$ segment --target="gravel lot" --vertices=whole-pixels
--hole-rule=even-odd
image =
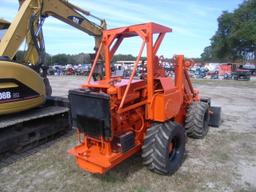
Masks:
[[[63,137],[49,146],[41,149],[36,153],[20,160],[0,170],[0,192],[11,191],[29,191],[33,192],[58,191],[62,192],[79,191],[83,192],[90,191],[134,191],[138,192],[149,191],[214,191],[247,191],[256,192],[256,81],[244,82],[246,81],[195,80],[194,84],[200,91],[202,95],[210,96],[214,105],[222,106],[222,123],[220,128],[211,128],[206,138],[202,140],[195,140],[189,139],[186,148],[186,158],[181,168],[173,176],[160,176],[147,170],[143,165],[139,154],[127,160],[103,176],[93,175],[79,169],[76,165],[73,157],[67,154],[66,151],[77,143],[75,134]],[[49,77],[54,90],[53,95],[66,96],[68,89],[77,87],[84,82],[84,77]]]

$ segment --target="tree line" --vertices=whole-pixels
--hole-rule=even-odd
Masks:
[[[210,46],[206,47],[203,52],[201,56],[203,61],[222,62],[239,62],[254,61],[255,63],[256,57],[256,0],[245,0],[237,9],[232,12],[224,11],[218,19],[218,28],[215,34],[211,39]]]
[[[72,65],[79,64],[88,64],[92,62],[91,59],[90,54],[83,53],[75,54],[61,54],[51,55],[47,53],[46,52],[45,59],[45,64],[49,66],[58,64],[59,65],[74,64]],[[130,54],[117,54],[113,56],[112,62],[115,62],[121,60],[126,60],[135,61],[136,59],[136,57]],[[16,61],[22,63],[23,63],[23,60],[25,52],[23,51],[18,51],[16,55]],[[144,56],[142,59],[146,59]]]

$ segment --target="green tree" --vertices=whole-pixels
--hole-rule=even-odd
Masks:
[[[55,64],[64,65],[68,63],[68,55],[64,54],[59,54],[52,56],[52,63]]]
[[[19,63],[23,63],[24,58],[23,60],[25,53],[24,51],[19,51],[21,50],[17,51],[16,55],[15,56],[14,60]]]
[[[45,57],[45,62],[48,66],[56,64],[60,65],[73,64],[87,64],[91,63],[91,59],[89,54],[83,53],[76,54],[72,55],[68,54],[61,54],[51,55],[47,53],[46,53]],[[136,59],[136,57],[132,55],[120,54],[114,55],[112,62],[115,62],[119,60],[128,60],[135,61]],[[23,64],[24,60],[25,51],[18,51],[16,55],[16,61]],[[147,59],[144,57],[142,57],[142,59]]]
[[[211,39],[211,45],[205,48],[201,56],[203,60],[214,61],[222,61],[255,60],[256,58],[256,0],[246,0],[232,13],[225,11],[222,14],[218,19],[218,29],[214,36]]]

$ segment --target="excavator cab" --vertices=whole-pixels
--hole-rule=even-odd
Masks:
[[[45,99],[45,88],[44,83],[42,79],[38,74],[38,73],[31,69],[27,66],[17,63],[12,60],[8,56],[2,55],[0,58],[0,68],[1,66],[0,75],[0,114],[7,114],[15,112],[23,111],[25,109],[32,108],[39,105],[43,103]],[[0,19],[0,41],[6,33],[11,24],[11,23],[3,19]],[[33,81],[30,81],[32,77]]]

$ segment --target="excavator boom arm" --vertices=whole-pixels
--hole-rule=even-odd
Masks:
[[[24,0],[20,2],[21,6],[14,20],[11,24],[8,30],[4,36],[0,43],[0,56],[7,56],[12,59],[15,55],[18,49],[22,43],[25,39],[28,45],[28,50],[24,62],[27,63],[37,64],[39,56],[39,54],[32,39],[30,25],[31,17],[34,16],[34,26],[36,30],[38,27],[40,18],[43,17],[52,16],[82,31],[90,35],[95,37],[95,48],[97,49],[101,40],[103,30],[106,29],[106,24],[105,20],[100,19],[97,17],[92,15],[87,11],[83,9],[72,4],[65,0]],[[97,20],[101,20],[99,25],[88,19],[89,16]],[[42,37],[42,33],[39,29],[39,41],[43,41]]]
[[[53,1],[54,0],[50,1],[46,1],[48,2],[43,4],[42,14],[48,16],[52,16],[88,34],[95,37],[96,43],[95,47],[98,49],[102,34],[102,30],[106,29],[106,24],[105,20],[99,19],[99,18],[92,15],[87,11],[82,9],[82,8],[76,6],[65,0],[57,0]],[[89,20],[86,16],[90,16],[94,18],[95,19],[100,20],[100,25],[97,24]]]

